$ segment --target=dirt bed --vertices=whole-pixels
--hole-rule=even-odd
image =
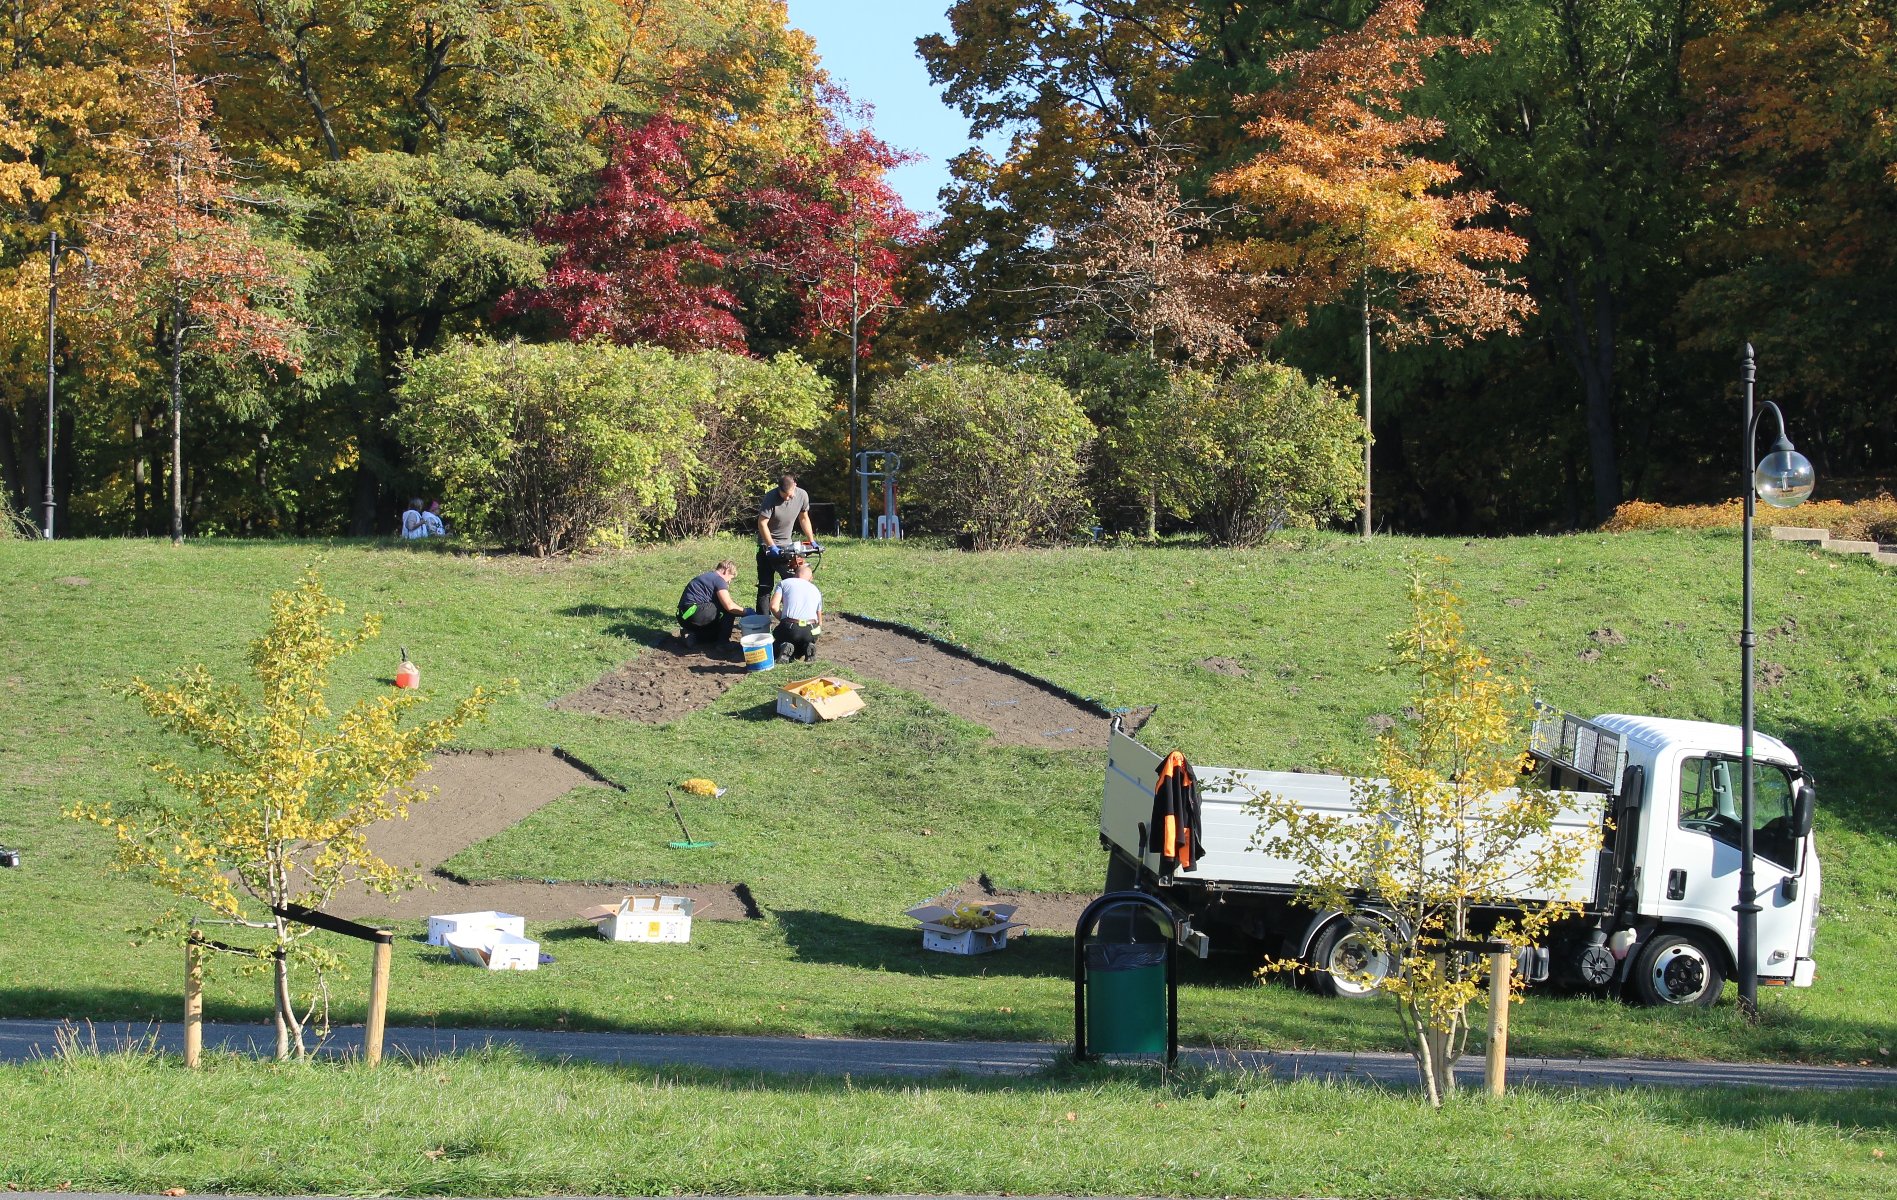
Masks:
[[[580,786],[611,786],[571,760],[547,750],[444,752],[417,781],[418,785],[438,789],[436,797],[413,806],[407,819],[383,822],[368,830],[369,847],[386,861],[423,872],[423,887],[392,898],[355,888],[335,898],[328,910],[348,918],[419,919],[437,913],[496,909],[536,920],[575,918],[582,908],[616,901],[633,888],[628,886],[509,880],[466,884],[438,873],[438,868],[460,851],[511,827],[527,816]],[[695,898],[698,918],[737,920],[758,914],[743,885],[667,886],[664,892]]]
[[[855,682],[877,681],[918,693],[945,710],[990,729],[998,742],[1008,745],[1097,750],[1105,745],[1110,717],[1099,708],[1072,697],[1052,685],[976,659],[920,634],[841,614],[826,617],[817,666],[834,670]],[[667,639],[585,688],[554,703],[556,708],[663,724],[716,701],[744,672],[733,647],[719,649],[716,656],[686,649],[677,638]],[[1137,729],[1151,709],[1125,714],[1128,729]]]
[[[716,701],[743,676],[744,670],[736,642],[719,649],[716,656],[688,648],[680,637],[670,636],[581,690],[553,702],[554,709],[630,719],[658,725],[683,717]]]

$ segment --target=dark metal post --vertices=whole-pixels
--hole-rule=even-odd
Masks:
[[[47,349],[47,413],[45,478],[44,482],[42,536],[46,539],[53,539],[56,502],[54,481],[56,412],[55,391],[56,369],[56,329],[58,290],[59,235],[56,231],[50,234],[49,245],[48,340]]]
[[[1754,826],[1754,697],[1753,684],[1756,635],[1753,626],[1753,531],[1755,508],[1755,444],[1757,417],[1754,394],[1756,375],[1754,349],[1748,342],[1741,362],[1745,410],[1745,441],[1743,471],[1742,629],[1740,639],[1742,662],[1742,775],[1740,825],[1741,861],[1737,905],[1737,980],[1741,1013],[1750,1021],[1757,1018],[1757,915],[1761,910],[1756,895]]]

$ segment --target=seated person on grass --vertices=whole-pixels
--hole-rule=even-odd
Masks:
[[[738,572],[734,562],[728,560],[719,562],[716,567],[693,578],[684,588],[678,603],[678,620],[686,640],[692,645],[714,648],[728,642],[734,624],[743,611],[732,599],[728,589]]]
[[[823,596],[812,580],[813,572],[807,561],[798,560],[792,568],[791,574],[776,585],[769,598],[770,611],[779,618],[774,631],[777,656],[786,661],[812,661],[816,658],[815,639],[821,629]]]

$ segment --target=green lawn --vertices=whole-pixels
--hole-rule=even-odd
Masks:
[[[746,678],[710,708],[664,728],[556,711],[546,705],[630,656],[634,639],[664,627],[683,579],[742,547],[722,540],[549,565],[381,544],[0,542],[0,842],[24,848],[26,869],[0,872],[0,1014],[149,1018],[177,1013],[180,960],[174,946],[131,946],[124,932],[166,904],[148,885],[109,874],[104,835],[57,817],[73,799],[129,795],[145,785],[140,761],[170,749],[114,686],[198,660],[231,674],[265,617],[267,596],[320,556],[334,593],[387,617],[385,637],[338,678],[343,699],[384,687],[405,644],[437,695],[512,676],[522,687],[466,745],[565,747],[629,790],[577,792],[452,863],[464,876],[748,883],[768,919],[745,923],[700,922],[688,947],[608,945],[579,925],[534,927],[559,962],[537,973],[495,976],[446,964],[412,937],[398,942],[390,1020],[646,1030],[1062,1039],[1071,1031],[1069,949],[1060,931],[1036,932],[1001,955],[964,960],[922,952],[903,908],[983,871],[1003,887],[1097,889],[1103,867],[1094,827],[1102,755],[990,746],[982,730],[870,680],[863,715],[815,729],[768,717],[774,677]],[[1204,762],[1276,767],[1363,764],[1371,748],[1367,719],[1404,704],[1405,680],[1385,672],[1385,637],[1404,622],[1405,555],[1432,554],[1462,584],[1477,636],[1503,659],[1521,659],[1546,698],[1570,709],[1737,719],[1737,544],[1730,532],[1478,540],[1290,536],[1248,553],[1173,546],[974,555],[919,546],[839,544],[820,576],[832,608],[907,621],[1114,705],[1158,705],[1145,737]],[[1538,995],[1514,1017],[1514,1049],[1526,1053],[1892,1061],[1897,985],[1897,829],[1890,779],[1897,775],[1897,572],[1776,543],[1759,549],[1759,626],[1768,633],[1760,658],[1785,668],[1784,684],[1760,696],[1760,727],[1787,737],[1819,774],[1826,892],[1815,989],[1767,995],[1766,1020],[1749,1029],[1732,1012],[1649,1013],[1606,1002]],[[1182,1034],[1189,1042],[1282,1047],[1401,1048],[1392,1012],[1251,982],[1247,960],[1192,964],[1181,1000]],[[659,785],[702,774],[732,787],[723,801],[694,801],[692,831],[718,848],[680,855]],[[262,982],[226,973],[212,980],[206,1011],[220,1020],[266,1016]],[[360,1019],[361,972],[338,989],[338,1019]],[[1212,655],[1237,659],[1251,674],[1233,679],[1198,665]],[[1627,643],[1597,648],[1587,634],[1608,625]]]
[[[535,1062],[492,1054],[385,1064],[379,1071],[321,1065],[269,1067],[214,1057],[196,1074],[141,1056],[57,1060],[0,1068],[10,1119],[0,1125],[0,1188],[353,1195],[770,1194],[980,1193],[1081,1195],[1580,1198],[1861,1197],[1890,1193],[1897,1164],[1890,1095],[1701,1090],[1572,1092],[1519,1090],[1500,1100],[1466,1095],[1438,1114],[1403,1093],[1309,1083],[1282,1084],[1240,1075],[1124,1069],[1057,1070],[1031,1079],[898,1082],[729,1075]]]

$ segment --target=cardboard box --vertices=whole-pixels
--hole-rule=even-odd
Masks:
[[[537,970],[539,963],[539,943],[513,934],[491,929],[450,933],[446,936],[446,944],[455,960],[490,970]]]
[[[601,937],[618,942],[689,943],[695,902],[692,898],[669,895],[634,895],[624,897],[617,906],[607,905],[593,907],[583,911],[581,917],[597,922]]]
[[[493,930],[521,937],[525,936],[524,917],[491,910],[430,916],[428,924],[427,944],[437,946],[446,945],[447,935],[458,932],[467,933],[483,930]]]
[[[864,707],[864,702],[853,683],[834,676],[819,676],[785,685],[778,693],[776,707],[779,714],[804,723],[833,720],[858,711]],[[807,694],[816,684],[826,684],[842,689],[837,695],[817,696]]]
[[[1013,930],[1024,927],[1025,923],[1013,920],[1017,906],[1009,904],[989,904],[980,906],[990,910],[996,919],[988,925],[977,929],[963,929],[944,924],[943,920],[954,913],[953,907],[933,903],[908,910],[906,914],[921,923],[924,949],[950,954],[971,955],[1003,950]]]

